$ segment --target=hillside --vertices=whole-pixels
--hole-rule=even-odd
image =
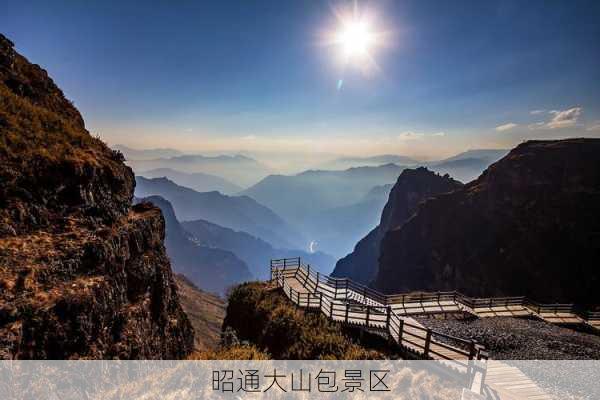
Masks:
[[[138,358],[157,359],[186,357],[192,348],[194,331],[182,309],[163,244],[164,222],[159,209],[148,206],[132,206],[134,174],[123,162],[123,157],[87,132],[80,114],[43,69],[30,63],[15,51],[11,42],[0,34],[0,359]]]
[[[251,283],[238,286],[231,294],[229,298],[223,327],[231,329],[239,341],[247,341],[275,359],[306,360],[316,359],[327,360],[341,360],[380,359],[395,356],[394,350],[389,348],[384,340],[374,335],[359,335],[357,331],[350,329],[344,329],[338,324],[328,321],[324,315],[304,311],[295,307],[280,290],[265,283]]]
[[[171,203],[180,220],[187,221],[202,219],[227,228],[244,231],[261,238],[278,247],[287,248],[301,247],[305,244],[302,239],[283,219],[268,208],[246,196],[227,196],[217,192],[209,192],[201,193],[189,188],[178,185],[166,178],[147,179],[139,176],[135,178],[137,183],[135,192],[137,197],[144,197],[156,195],[162,197]]]
[[[177,287],[182,307],[188,318],[195,332],[194,339],[194,347],[196,351],[214,350],[218,348],[221,334],[221,328],[225,314],[225,302],[219,297],[201,290],[182,274],[175,274],[174,277]]]
[[[502,159],[489,167],[478,179],[451,193],[438,196],[422,204],[414,216],[399,228],[388,231],[382,241],[379,272],[375,282],[376,287],[388,293],[415,290],[458,290],[474,296],[524,295],[542,302],[572,302],[596,304],[600,302],[597,289],[600,282],[600,274],[596,265],[600,255],[600,218],[600,143],[599,139],[569,139],[557,141],[529,141],[518,146]]]
[[[229,251],[204,245],[196,241],[194,237],[181,226],[170,203],[159,196],[151,196],[139,200],[143,202],[148,202],[161,209],[165,219],[166,230],[165,243],[167,254],[173,266],[173,270],[184,275],[196,286],[206,291],[223,295],[229,287],[241,282],[251,280],[252,276],[245,262]]]
[[[387,231],[400,226],[414,214],[420,203],[430,197],[457,189],[463,185],[447,176],[442,176],[421,167],[416,169],[406,169],[401,173],[392,189],[380,219],[379,225],[358,242],[353,252],[338,261],[332,275],[339,277],[347,277],[368,285],[377,275],[380,246],[381,241]]]

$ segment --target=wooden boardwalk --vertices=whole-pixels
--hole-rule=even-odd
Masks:
[[[487,364],[487,369],[483,393],[487,398],[500,400],[509,399],[544,400],[549,400],[553,398],[547,394],[536,384],[521,371],[517,367],[511,366],[503,362],[494,360],[489,360]]]
[[[386,334],[402,348],[419,358],[437,360],[458,373],[463,373],[470,377],[471,392],[490,399],[503,400],[517,399],[540,400],[551,398],[517,368],[496,360],[487,360],[487,354],[484,348],[473,341],[454,337],[426,328],[410,315],[465,312],[481,316],[519,316],[532,315],[533,310],[502,298],[503,306],[488,300],[485,305],[478,301],[468,303],[456,295],[436,294],[434,299],[429,295],[408,296],[402,295],[402,301],[398,302],[398,296],[387,297],[368,288],[347,280],[341,280],[311,272],[310,267],[302,265],[299,259],[288,259],[271,261],[271,277],[296,306],[318,310],[335,322],[381,331]],[[571,316],[561,313],[560,318],[570,321]],[[555,318],[549,311],[545,318]],[[553,309],[555,315],[560,312]]]

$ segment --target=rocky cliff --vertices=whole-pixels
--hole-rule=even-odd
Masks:
[[[559,141],[529,141],[518,146],[506,156],[488,168],[478,179],[451,193],[437,196],[421,205],[415,215],[400,228],[389,230],[382,241],[379,272],[376,279],[376,287],[388,293],[412,290],[459,290],[475,296],[525,295],[540,301],[599,303],[600,270],[597,263],[600,258],[600,139],[570,139]]]
[[[123,163],[122,156],[88,133],[80,114],[42,68],[29,62],[15,51],[11,42],[0,34],[0,359],[13,358],[182,358],[192,349],[193,330],[181,307],[164,247],[164,219],[158,209],[147,205],[132,207],[134,175]]]
[[[414,169],[406,169],[401,173],[392,189],[387,203],[384,208],[379,225],[357,243],[353,252],[338,261],[332,275],[340,277],[347,277],[363,283],[368,284],[374,280],[377,274],[380,245],[381,240],[387,231],[400,226],[413,215],[419,204],[429,197],[461,188],[462,184],[447,176],[441,176],[422,167]]]

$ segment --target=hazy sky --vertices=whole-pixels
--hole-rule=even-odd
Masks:
[[[340,31],[340,21],[334,16],[351,8],[352,3],[325,1],[122,1],[17,1],[3,1],[0,31],[14,41],[18,50],[35,63],[44,66],[84,114],[88,128],[109,142],[142,147],[168,146],[190,151],[305,151],[355,154],[398,153],[431,158],[479,147],[509,147],[525,139],[576,136],[600,136],[600,1],[520,1],[397,1],[358,2],[360,13],[369,17],[369,29],[385,38],[372,51],[369,68],[357,61],[343,64],[339,46],[324,45],[330,32]]]

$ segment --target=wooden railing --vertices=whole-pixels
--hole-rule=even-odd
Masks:
[[[491,308],[518,306],[525,308],[533,314],[571,313],[586,321],[598,320],[600,312],[591,312],[580,306],[573,304],[543,304],[522,296],[482,298],[473,298],[456,291],[425,293],[411,293],[387,295],[361,284],[346,278],[335,278],[315,272],[309,265],[304,265],[299,257],[291,259],[272,260],[271,267],[283,267],[299,269],[305,269],[312,278],[311,284],[316,287],[317,283],[326,287],[324,291],[335,299],[346,299],[349,292],[357,299],[365,298],[374,305],[383,306],[408,305],[416,303],[443,302],[451,302],[462,305],[472,310],[484,308]]]
[[[446,360],[464,365],[460,360],[487,359],[487,354],[482,346],[471,340],[467,340],[438,332],[410,322],[415,320],[408,320],[397,315],[389,304],[386,304],[386,297],[378,292],[349,280],[332,278],[310,269],[309,265],[303,265],[300,259],[283,259],[271,261],[271,277],[293,303],[301,307],[318,309],[331,320],[383,331],[399,345],[425,359],[433,359]],[[292,288],[285,278],[295,278],[308,292],[303,293]]]

